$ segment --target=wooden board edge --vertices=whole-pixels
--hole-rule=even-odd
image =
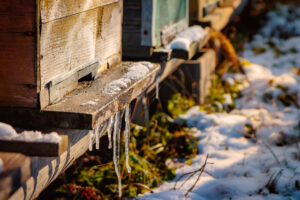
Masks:
[[[37,142],[33,142],[29,141],[30,142],[18,141],[4,140],[0,140],[0,150],[1,152],[20,153],[24,155],[30,156],[49,157],[55,157],[59,156],[64,152],[67,150],[68,144],[68,136],[64,135],[60,135],[62,139],[60,143]]]

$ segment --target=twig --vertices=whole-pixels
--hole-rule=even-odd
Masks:
[[[206,159],[203,165],[199,170],[200,170],[200,174],[199,174],[197,179],[190,189],[186,192],[185,197],[187,197],[189,193],[193,191],[194,188],[198,182],[202,174],[203,173],[207,163],[208,158],[208,154],[206,157]]]
[[[154,193],[152,189],[145,185],[141,183],[131,183],[129,184],[128,184],[124,186],[123,186],[122,190],[123,190],[127,187],[133,186],[137,186],[145,189],[149,191],[151,192],[149,193]]]
[[[192,174],[200,170],[198,169],[195,171],[186,173],[180,176],[176,181],[174,185],[173,190],[176,190],[176,186],[179,181],[185,176],[190,175],[188,174]]]
[[[193,176],[198,172],[200,171],[201,173],[203,166],[205,166],[207,163],[208,155],[207,155],[204,165],[200,168],[194,171],[186,173],[180,176],[176,181],[173,187],[173,190],[176,190],[176,186],[179,181],[184,177],[188,175],[190,175],[179,188],[180,188]]]
[[[262,142],[267,148],[271,153],[276,161],[279,165],[281,164],[278,158],[269,145],[267,144],[263,141]]]

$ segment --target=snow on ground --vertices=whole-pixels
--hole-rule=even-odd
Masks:
[[[286,95],[297,95],[300,100],[300,79],[293,68],[300,68],[300,9],[282,6],[275,11],[269,13],[267,25],[254,37],[254,41],[249,43],[244,57],[252,63],[245,64],[246,76],[239,74],[227,74],[224,78],[230,85],[239,80],[243,96],[235,101],[236,109],[229,113],[222,113],[206,114],[197,107],[193,107],[185,114],[180,116],[181,120],[185,120],[190,127],[195,131],[195,135],[199,140],[199,153],[193,160],[192,164],[176,170],[177,177],[172,181],[167,182],[155,190],[153,194],[148,193],[139,198],[144,200],[167,199],[191,199],[195,200],[210,199],[235,199],[239,200],[266,199],[300,199],[300,144],[299,139],[300,127],[295,128],[300,119],[300,113],[295,104],[285,105],[279,101],[280,97]],[[185,197],[186,191],[196,182],[197,176],[192,177],[180,188],[185,179],[178,182],[176,190],[172,190],[177,178],[183,174],[199,169],[203,164],[208,153],[208,163],[197,185],[189,195]],[[287,37],[288,32],[292,33],[292,37]],[[264,49],[258,54],[256,49]]]

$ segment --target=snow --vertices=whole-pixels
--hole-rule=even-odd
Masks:
[[[193,42],[197,42],[204,38],[206,36],[207,32],[201,26],[195,25],[191,27],[190,27],[186,30],[178,34],[171,42],[167,47],[169,49],[179,49],[188,51],[190,46]]]
[[[104,94],[110,95],[114,95],[129,87],[134,81],[137,81],[141,79],[147,75],[154,66],[149,62],[137,62],[139,63],[134,63],[128,68],[126,73],[119,79],[113,81],[104,86],[103,90]]]
[[[58,134],[54,132],[47,134],[42,134],[41,132],[37,131],[25,131],[19,134],[17,133],[13,127],[7,124],[0,122],[0,139],[2,140],[17,141],[32,142],[51,143],[59,143],[61,142],[61,138]]]
[[[163,184],[158,188],[154,190],[154,194],[146,193],[138,198],[143,199],[154,199],[158,200],[171,199],[191,199],[195,200],[212,199],[256,200],[265,199],[289,199],[293,200],[300,199],[300,191],[299,187],[300,177],[300,144],[299,140],[300,130],[295,128],[300,119],[300,110],[295,105],[285,106],[276,98],[286,93],[300,96],[300,77],[293,72],[293,68],[300,68],[300,9],[282,6],[268,14],[268,20],[265,27],[247,45],[244,58],[251,62],[244,66],[245,74],[226,74],[222,79],[232,85],[239,83],[239,87],[242,91],[243,96],[235,101],[236,109],[228,113],[215,113],[209,114],[199,110],[198,106],[193,107],[185,114],[180,116],[176,121],[185,121],[197,139],[199,154],[193,159],[192,163],[176,170],[176,178]],[[197,177],[195,176],[189,180],[180,188],[172,189],[178,177],[186,173],[194,171],[203,165],[207,154],[209,158],[205,170],[196,186],[189,196],[184,196],[187,191],[194,183]],[[247,126],[251,126],[256,136],[249,138],[244,137],[248,132]],[[278,55],[271,45],[266,43],[271,40],[281,52],[288,52]],[[266,102],[262,99],[267,92],[274,96],[272,101]],[[266,185],[277,176],[277,181],[274,186],[275,192]],[[253,47],[259,48],[264,47],[265,51],[259,54],[253,52]],[[231,103],[231,96],[225,96],[226,103]],[[180,186],[186,179],[182,179],[176,184]],[[291,53],[289,49],[296,49],[298,52]],[[286,33],[292,33],[292,37],[286,37]]]

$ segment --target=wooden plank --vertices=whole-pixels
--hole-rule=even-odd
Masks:
[[[171,59],[172,51],[173,50],[169,49],[160,48],[158,49],[154,49],[154,52],[153,50],[151,61],[153,62],[157,62],[159,63],[169,61]]]
[[[51,81],[57,77],[69,72],[86,64],[95,59],[99,59],[100,63],[108,62],[107,60],[110,56],[119,54],[121,58],[121,25],[122,13],[120,3],[115,3],[107,6],[94,9],[46,23],[42,25],[40,45],[40,62],[41,86],[44,87]]]
[[[62,135],[60,135],[62,139],[60,143],[56,143],[38,142],[32,142],[16,141],[0,140],[0,151],[4,152],[19,153],[30,156],[49,157],[54,157],[59,156],[64,152],[67,150],[68,144],[68,136]]]
[[[193,59],[191,58],[207,43],[210,37],[210,33],[209,35],[210,30],[207,26],[205,29],[206,29],[207,34],[200,40],[196,42],[193,42],[190,46],[188,51],[179,49],[173,49],[171,57],[173,58],[177,58],[187,60]]]
[[[50,105],[41,111],[34,109],[10,108],[2,108],[0,111],[0,121],[6,122],[20,127],[37,128],[59,128],[82,129],[94,129],[97,125],[105,120],[118,111],[122,109],[144,91],[153,83],[160,69],[158,65],[154,65],[155,67],[143,78],[134,82],[127,88],[115,95],[111,96],[103,93],[104,86],[114,80],[116,80],[123,76],[126,72],[131,63],[125,63],[109,70],[98,79],[91,82],[84,82],[80,83],[79,88],[70,93],[68,96],[61,101],[53,105]],[[89,101],[95,102],[95,105],[82,106]]]
[[[36,33],[35,29],[36,25],[36,13],[35,15],[36,7],[35,0],[22,1],[18,0],[14,0],[8,1],[4,0],[0,0],[0,78],[0,106],[14,106],[37,107],[37,96],[36,73],[35,69],[36,65]]]
[[[0,174],[0,198],[1,200],[8,199],[10,194],[15,191],[23,184],[24,184],[31,175],[31,162],[30,158],[25,156],[21,154],[9,153],[0,153],[0,157],[3,162],[3,170]]]
[[[231,7],[225,7],[221,8],[216,8],[213,13],[210,14],[194,23],[199,24],[205,26],[209,26],[215,30],[220,31],[228,24],[233,13],[234,9]]]
[[[35,37],[31,35],[29,36],[22,33],[0,33],[0,78],[0,106],[11,106],[34,107],[38,107],[37,98],[37,90],[35,70],[35,51],[36,47],[35,42]]]
[[[88,150],[89,144],[89,138],[93,131],[81,130],[56,130],[60,134],[64,134],[69,136],[69,144],[67,150],[61,156],[52,158],[41,158],[37,157],[32,159],[32,176],[20,187],[10,196],[9,200],[28,200],[37,198],[41,191],[44,189],[72,164],[75,160],[81,156]]]
[[[202,104],[203,103],[204,103],[205,98],[208,94],[211,83],[216,65],[216,55],[215,51],[211,49],[206,49],[208,50],[203,51],[198,55],[200,55],[197,59],[184,62],[180,67],[183,71],[185,75],[186,85],[187,89],[191,89],[193,88],[192,84],[196,82],[196,92],[198,99],[198,103]]]
[[[0,0],[0,14],[14,13],[18,15],[22,15],[30,13],[35,13],[36,11],[36,6],[35,8],[36,2],[36,0]]]
[[[241,5],[242,1],[243,0],[223,0],[221,4],[222,7],[230,6],[234,8],[235,9],[239,7]]]
[[[156,32],[156,28],[155,26],[156,22],[155,19],[156,11],[156,7],[157,1],[155,0],[151,1],[141,1],[141,7],[142,13],[141,11],[141,16],[134,16],[136,17],[140,17],[141,19],[141,27],[140,31],[141,37],[141,41],[140,45],[143,46],[156,46],[160,45],[158,42],[157,36],[155,30]]]
[[[119,0],[55,0],[57,1],[49,0],[38,0],[40,1],[41,9],[41,17],[42,23],[45,23],[54,20],[62,18],[68,16],[73,15],[87,11],[93,9],[117,2],[121,1]]]

